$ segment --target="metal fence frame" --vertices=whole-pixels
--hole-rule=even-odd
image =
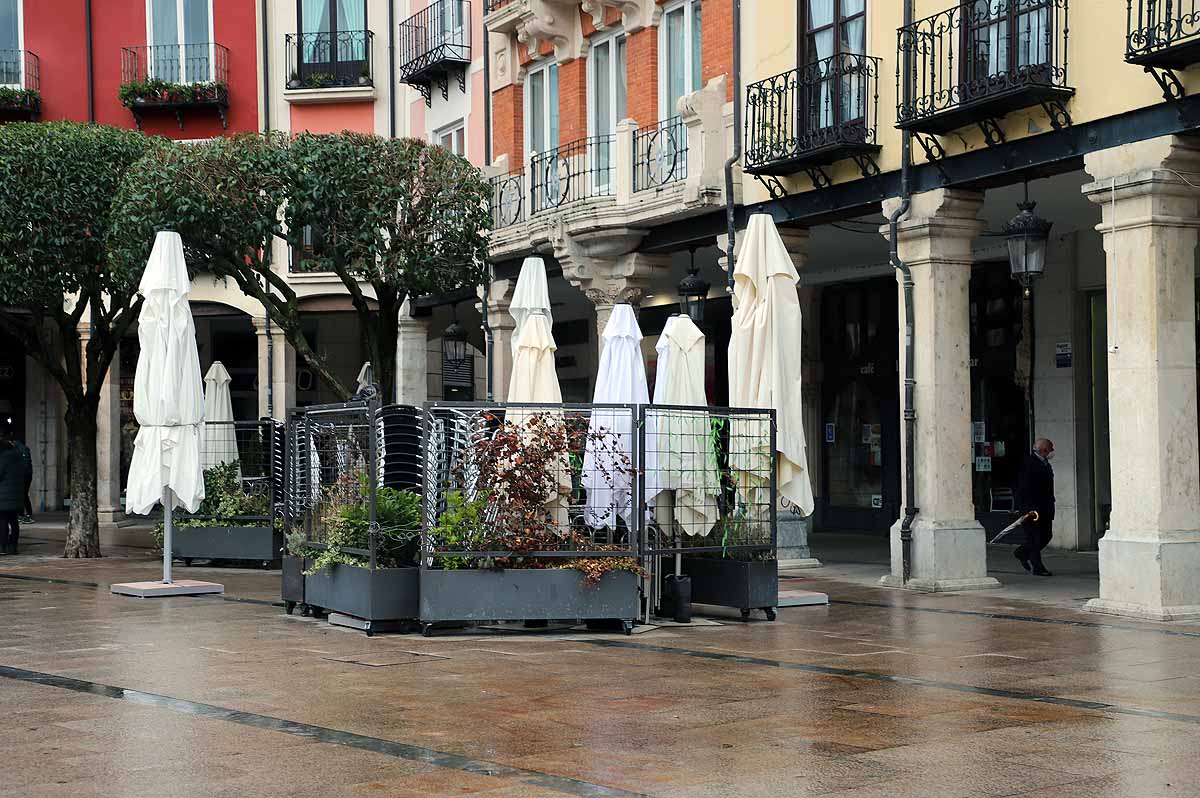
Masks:
[[[284,477],[281,468],[284,464],[283,453],[278,451],[282,426],[279,422],[268,419],[254,421],[204,422],[204,427],[232,427],[237,441],[237,431],[258,431],[262,447],[261,463],[264,474],[248,478],[244,474],[240,477],[244,490],[246,479],[252,479],[259,483],[253,493],[265,495],[269,498],[266,515],[240,516],[222,516],[206,514],[176,514],[176,521],[191,520],[213,521],[215,525],[224,522],[237,522],[240,526],[248,522],[260,522],[264,526],[270,526],[282,508],[278,503]],[[242,462],[242,445],[239,441],[237,447],[239,470]],[[203,438],[201,444],[201,459],[203,464],[205,454]],[[207,471],[211,466],[201,469]]]
[[[457,412],[466,420],[486,414],[499,416],[500,423],[506,423],[508,412],[513,411],[535,415],[539,413],[588,414],[589,420],[597,412],[627,412],[632,426],[637,420],[637,405],[616,404],[566,403],[561,404],[464,402],[427,402],[425,406],[422,437],[425,442],[426,464],[423,493],[424,509],[422,518],[421,568],[429,571],[434,557],[462,557],[474,560],[514,556],[514,551],[481,551],[471,550],[437,551],[430,546],[429,532],[431,524],[440,514],[445,492],[444,485],[437,484],[451,471],[450,459],[442,454],[443,448],[436,447],[434,425],[439,416],[445,417]],[[627,545],[617,550],[567,550],[522,552],[518,556],[551,559],[571,559],[621,557],[638,557],[641,523],[637,499],[642,488],[634,436],[631,442],[631,499],[630,518],[626,525]],[[568,512],[569,527],[575,528],[577,516]],[[572,464],[572,478],[576,470]]]
[[[529,214],[533,215],[584,199],[612,196],[615,192],[615,161],[616,155],[615,134],[577,139],[541,153],[535,153],[529,158],[530,190]]]

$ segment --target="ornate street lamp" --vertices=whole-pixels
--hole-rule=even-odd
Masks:
[[[467,360],[467,331],[458,321],[456,315],[456,307],[452,305],[452,319],[442,336],[442,344],[443,358],[446,365],[452,368],[461,367]]]
[[[1028,197],[1028,184],[1025,183],[1025,202],[1018,203],[1019,213],[1003,227],[1007,239],[1010,265],[1012,277],[1022,285],[1026,297],[1030,297],[1032,284],[1044,274],[1047,246],[1052,223],[1034,214],[1036,202],[1031,202]]]
[[[691,247],[690,252],[690,262],[689,271],[679,283],[677,289],[680,299],[681,312],[689,317],[699,326],[703,324],[705,306],[710,284],[700,277],[695,262],[695,247]]]

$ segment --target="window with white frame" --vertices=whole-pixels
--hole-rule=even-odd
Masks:
[[[683,96],[702,88],[702,0],[683,0],[668,5],[664,10],[659,28],[660,86],[660,118],[668,119],[677,115],[677,102]]]
[[[435,142],[442,147],[457,155],[465,157],[466,153],[465,146],[465,125],[463,120],[459,120],[435,133]]]
[[[605,189],[612,182],[612,139],[617,123],[626,116],[627,96],[626,73],[626,38],[624,33],[620,32],[593,40],[588,59],[588,90],[589,106],[588,111],[589,133],[592,139],[589,155],[592,159],[594,179],[598,188]]]
[[[211,0],[148,0],[147,20],[150,49],[147,66],[151,77],[175,83],[207,82],[213,80],[214,66]]]
[[[23,41],[21,0],[0,0],[0,85],[23,88],[23,60],[22,45]]]
[[[530,69],[526,75],[524,104],[525,114],[525,148],[527,153],[543,153],[558,146],[559,130],[558,85],[558,73],[557,64],[551,62]]]

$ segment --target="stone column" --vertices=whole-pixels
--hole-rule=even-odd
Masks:
[[[296,357],[294,348],[289,344],[280,328],[272,322],[270,334],[271,353],[268,357],[267,321],[265,317],[251,317],[257,338],[258,364],[257,368],[258,380],[259,417],[273,416],[281,421],[296,403]],[[268,402],[268,385],[271,386],[272,408]],[[268,360],[272,361],[273,374],[269,374]]]
[[[509,311],[517,280],[504,279],[493,281],[487,289],[486,308],[481,308],[481,312],[486,312],[492,337],[490,357],[493,401],[506,401],[508,388],[513,366],[513,339],[515,335],[515,323]]]
[[[986,226],[976,217],[984,201],[981,193],[952,189],[939,189],[915,195],[910,209],[899,225],[898,254],[912,271],[915,315],[912,343],[915,348],[915,452],[908,452],[902,431],[902,479],[909,457],[915,457],[916,505],[919,510],[914,522],[910,581],[904,586],[900,520],[891,529],[891,573],[880,580],[884,584],[929,591],[953,591],[999,587],[1001,583],[987,575],[985,532],[975,518],[972,490],[972,447],[968,286],[972,262],[972,242]],[[902,284],[899,293],[901,402],[905,377],[905,300]],[[883,201],[883,215],[888,216],[901,204],[897,197]],[[885,238],[890,232],[886,225],[880,229]]]
[[[1083,187],[1084,194],[1102,207],[1101,231],[1107,257],[1108,355],[1112,509],[1110,530],[1099,543],[1100,597],[1087,603],[1090,611],[1162,620],[1200,618],[1200,449],[1197,438],[1195,256],[1200,218],[1200,194],[1174,174],[1200,172],[1200,149],[1188,139],[1164,137],[1085,155],[1085,169],[1096,181]]]
[[[419,405],[428,400],[428,319],[413,317],[408,299],[400,308],[398,320],[396,354],[395,402],[402,404]]]
[[[121,366],[119,351],[111,362],[101,389],[97,414],[97,500],[98,522],[102,525],[119,525],[126,519],[121,502],[120,470],[121,466],[121,430],[120,407]]]
[[[777,534],[778,557],[781,568],[813,568],[821,566],[821,562],[811,555],[808,539],[813,516],[800,516],[791,506],[781,505],[777,512],[778,523]],[[803,286],[810,235],[809,230],[796,228],[779,228],[779,233],[784,242],[793,264],[801,278],[798,287],[799,298],[810,297],[812,290]],[[790,398],[801,404],[803,417],[807,420],[819,411],[820,392],[806,380],[802,380],[801,396]],[[815,493],[817,489],[813,461],[821,454],[817,439],[808,436],[810,426],[805,423],[808,473]],[[809,335],[816,331],[807,321],[802,328],[803,339],[799,344],[806,352],[809,348]],[[810,377],[810,373],[802,373],[802,377]],[[803,366],[808,367],[807,357]],[[802,314],[806,309],[802,303]]]
[[[59,464],[60,446],[59,425],[62,417],[61,400],[61,390],[51,376],[32,358],[26,358],[26,381],[25,404],[27,413],[24,439],[30,450],[33,460],[33,480],[30,490],[31,503],[35,513],[61,507],[62,501],[59,479]]]
[[[582,291],[595,308],[597,347],[601,347],[602,336],[614,306],[619,303],[626,302],[638,305],[649,287],[654,269],[669,269],[670,259],[669,255],[653,255],[632,251],[646,234],[646,230],[618,228],[613,230],[602,230],[594,233],[560,234],[553,242],[555,255],[562,267],[564,277],[573,285]]]

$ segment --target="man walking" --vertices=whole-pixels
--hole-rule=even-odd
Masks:
[[[23,514],[20,518],[20,523],[33,524],[32,506],[30,495],[33,473],[31,452],[28,447],[23,441],[14,438],[14,443],[20,452],[25,471],[23,490],[24,495],[23,504]]]
[[[17,554],[19,535],[19,518],[23,505],[24,491],[23,487],[27,471],[26,464],[14,442],[6,424],[0,424],[0,545],[0,551],[5,554]]]
[[[1054,473],[1049,461],[1054,457],[1054,445],[1049,439],[1040,438],[1035,441],[1031,455],[1026,459],[1019,477],[1016,496],[1018,510],[1023,514],[1033,512],[1037,513],[1037,520],[1030,519],[1024,523],[1026,530],[1026,542],[1014,550],[1014,555],[1026,570],[1038,576],[1052,576],[1042,562],[1041,552],[1049,543],[1052,537],[1052,524],[1055,514]]]

